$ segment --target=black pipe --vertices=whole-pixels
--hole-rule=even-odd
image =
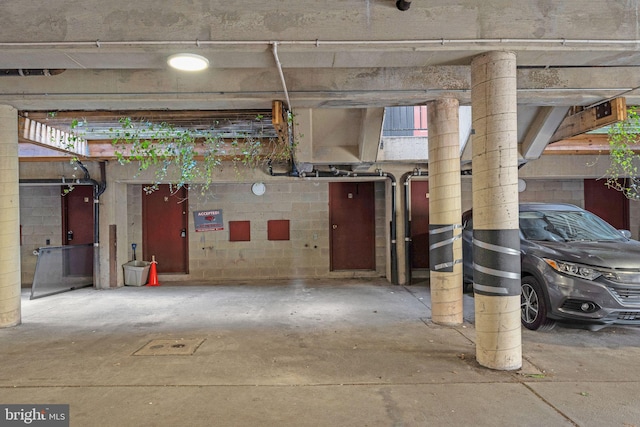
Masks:
[[[288,120],[288,135],[290,151],[290,157],[289,161],[291,162],[290,170],[288,172],[274,173],[271,159],[268,161],[267,166],[268,172],[270,176],[284,176],[297,177],[299,176],[299,172],[296,165],[294,153],[294,146],[293,125],[291,120]],[[287,111],[287,115],[292,114],[290,111]]]
[[[297,177],[298,173],[292,158],[292,165],[290,170],[286,172],[273,172],[273,168],[271,160],[269,160],[267,164],[268,174],[271,176],[278,176]]]
[[[0,69],[0,76],[17,76],[21,77],[38,76],[54,76],[60,74],[66,70],[64,69]]]
[[[84,174],[84,179],[91,179],[90,174],[87,169],[80,160],[76,160],[76,165],[77,163],[78,167],[82,169],[85,175]]]
[[[412,3],[409,1],[403,0],[400,0],[396,1],[396,6],[399,10],[404,11],[410,10],[409,9]]]

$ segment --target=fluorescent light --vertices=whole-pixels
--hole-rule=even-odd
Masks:
[[[209,63],[208,59],[202,56],[194,54],[188,53],[181,53],[179,54],[171,55],[168,59],[168,64],[172,67],[179,70],[186,71],[198,71],[206,69],[208,67]]]

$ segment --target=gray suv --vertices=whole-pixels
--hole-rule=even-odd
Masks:
[[[590,329],[596,330],[610,324],[640,325],[640,242],[629,239],[630,232],[616,229],[595,215],[576,206],[568,204],[522,203],[519,209],[519,221],[521,245],[521,318],[523,326],[532,330],[547,330],[552,328],[557,320],[576,322],[588,324]],[[463,214],[463,240],[464,282],[468,286],[473,284],[473,229],[472,210]]]

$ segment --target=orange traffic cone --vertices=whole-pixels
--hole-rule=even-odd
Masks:
[[[156,264],[157,266],[157,262],[155,259],[155,254],[154,256],[153,254],[150,268],[149,279],[147,285],[148,286],[160,286],[159,282],[158,281],[157,271]]]

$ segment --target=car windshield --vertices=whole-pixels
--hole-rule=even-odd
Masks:
[[[520,212],[520,229],[525,238],[529,240],[546,241],[622,241],[626,240],[620,232],[597,216],[585,211],[548,211],[536,211]]]

